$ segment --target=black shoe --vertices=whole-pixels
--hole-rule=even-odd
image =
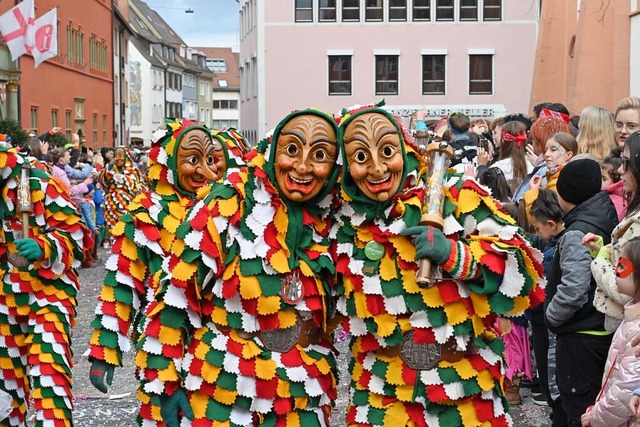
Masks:
[[[540,394],[532,397],[534,405],[535,404],[541,406],[548,406],[548,404],[546,396],[544,394]]]
[[[530,389],[536,387],[540,388],[539,387],[539,383],[538,378],[534,377],[532,381],[526,378],[523,378],[520,383],[520,386],[524,388],[528,388]]]

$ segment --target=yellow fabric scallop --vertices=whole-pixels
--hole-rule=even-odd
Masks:
[[[518,296],[513,299],[514,304],[514,308],[509,312],[516,314],[519,314],[523,312],[530,307],[531,303],[529,297],[527,296]]]
[[[122,239],[122,243],[120,253],[130,260],[138,260],[139,258],[137,250],[138,250],[137,245],[128,239]]]
[[[414,386],[410,385],[402,385],[397,387],[395,391],[396,393],[397,398],[401,401],[406,402],[413,402],[414,400]]]
[[[138,259],[130,263],[129,272],[132,277],[141,281],[145,281],[144,280],[147,274],[147,266]]]
[[[236,197],[233,197],[229,199],[225,199],[217,200],[217,204],[219,211],[220,215],[226,217],[230,217],[236,213],[239,209],[238,205],[238,201]]]
[[[287,213],[285,209],[281,208],[276,211],[274,218],[274,222],[277,231],[279,235],[284,235],[287,231],[289,221]]]
[[[291,271],[288,261],[288,252],[284,249],[280,249],[273,254],[269,260],[269,264],[279,273],[286,273]]]
[[[396,357],[392,358],[388,358],[382,357],[381,359],[388,362],[387,370],[385,379],[389,384],[398,386],[404,384],[403,375],[403,364],[402,359]]]
[[[478,373],[477,378],[478,384],[483,391],[488,391],[494,388],[496,379],[493,376],[489,370],[483,370]]]
[[[125,223],[118,221],[113,227],[111,230],[112,234],[115,235],[122,235],[124,232],[125,227]]]
[[[281,299],[279,295],[275,296],[260,296],[258,299],[257,310],[260,315],[263,315],[276,313],[280,310],[281,306]]]
[[[164,218],[162,223],[163,227],[164,227],[170,230],[176,230],[181,223],[181,222],[182,221],[177,218],[170,216],[168,216]]]
[[[365,243],[374,240],[372,232],[367,228],[363,227],[360,227],[357,231],[356,242],[357,246],[359,247],[363,247],[367,244]]]
[[[474,292],[470,292],[470,298],[472,301],[475,313],[479,317],[484,318],[490,315],[491,309],[487,296],[482,294],[478,294]]]
[[[408,420],[408,416],[407,412],[402,404],[395,403],[388,406],[385,411],[384,420],[384,425],[386,426],[397,425],[395,426],[407,425]]]
[[[469,379],[477,376],[478,372],[473,366],[469,360],[464,358],[459,361],[452,364],[451,365],[456,371],[459,376],[464,380],[468,380]]]
[[[377,326],[378,326],[377,334],[382,337],[386,337],[390,335],[395,331],[396,325],[396,316],[387,314],[380,314],[375,317]]]
[[[461,301],[457,301],[455,302],[449,303],[444,306],[444,310],[447,316],[448,322],[453,326],[457,325],[464,322],[468,319],[469,315],[466,305]]]
[[[159,333],[159,339],[163,344],[170,345],[178,345],[181,341],[181,330],[173,328],[174,327],[161,326]]]
[[[477,192],[470,190],[466,189],[462,189],[459,193],[457,206],[456,211],[456,216],[466,213],[471,212],[476,209],[477,209],[480,204],[481,200],[480,196]]]
[[[277,366],[275,361],[270,359],[261,359],[257,358],[255,361],[255,365],[256,377],[263,380],[270,380],[276,376],[276,370]]]
[[[223,404],[227,405],[231,405],[235,402],[237,395],[236,391],[227,390],[220,387],[216,387],[215,389],[213,398],[217,401]]]
[[[368,318],[372,316],[368,309],[366,301],[366,296],[361,293],[354,293],[353,296],[357,316],[361,318]]]
[[[242,357],[246,360],[256,357],[262,353],[262,349],[256,345],[254,341],[248,340],[243,340]]]
[[[194,356],[201,361],[205,359],[209,349],[209,346],[202,342],[199,342],[194,352]]]
[[[388,238],[395,248],[399,256],[404,260],[411,261],[415,261],[415,247],[410,240],[403,236],[393,236]]]
[[[223,326],[228,326],[227,317],[227,310],[222,307],[214,307],[211,314],[211,321],[215,323],[216,324]]]
[[[445,303],[440,294],[438,286],[433,286],[426,289],[422,289],[422,298],[425,304],[429,307],[444,307]]]
[[[285,381],[279,379],[278,382],[277,389],[276,387],[276,392],[278,396],[286,398],[291,397],[290,389],[289,386],[289,382]]]
[[[296,312],[292,310],[286,311],[280,311],[278,314],[278,320],[280,327],[285,329],[294,326],[297,320]],[[275,297],[279,299],[279,297]]]
[[[390,281],[398,277],[397,272],[395,261],[390,257],[386,253],[381,260],[380,269],[380,278],[385,281]]]
[[[168,368],[167,369],[159,370],[158,373],[158,378],[162,381],[168,382],[175,381],[179,381],[180,379],[176,370],[173,364],[170,364]]]
[[[130,319],[132,308],[129,304],[117,303],[116,304],[116,312],[117,316],[121,319],[126,320]]]
[[[221,368],[217,366],[212,365],[206,362],[203,364],[203,368],[200,373],[204,381],[210,384],[215,384],[218,379]]]
[[[174,277],[179,280],[186,281],[191,278],[195,274],[197,269],[195,265],[180,261],[176,265],[172,272]]]
[[[460,413],[464,426],[479,426],[483,423],[477,418],[477,411],[471,400],[464,400],[456,404]]]
[[[206,413],[207,407],[210,397],[199,391],[195,391],[190,397],[189,402],[193,410],[194,415],[196,419],[206,419]]]
[[[240,294],[242,299],[249,300],[257,298],[262,294],[262,292],[258,278],[255,276],[246,276],[241,278],[239,283],[240,289]]]

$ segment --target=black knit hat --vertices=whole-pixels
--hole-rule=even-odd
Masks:
[[[557,192],[566,202],[576,205],[578,205],[597,194],[601,190],[602,182],[600,165],[592,159],[579,159],[568,163],[561,168],[556,186]]]

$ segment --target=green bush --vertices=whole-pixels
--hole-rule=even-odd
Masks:
[[[16,120],[10,119],[2,119],[0,122],[0,133],[6,134],[11,137],[11,143],[15,146],[22,146],[27,138],[27,133]]]

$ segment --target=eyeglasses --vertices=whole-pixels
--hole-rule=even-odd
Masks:
[[[620,257],[617,265],[615,269],[615,275],[620,278],[626,278],[634,272],[634,267],[632,263],[628,258],[624,257]]]
[[[639,125],[636,123],[630,122],[632,123],[615,122],[614,126],[616,131],[622,131],[624,127],[625,128],[626,128],[628,132],[632,133],[639,129]]]

